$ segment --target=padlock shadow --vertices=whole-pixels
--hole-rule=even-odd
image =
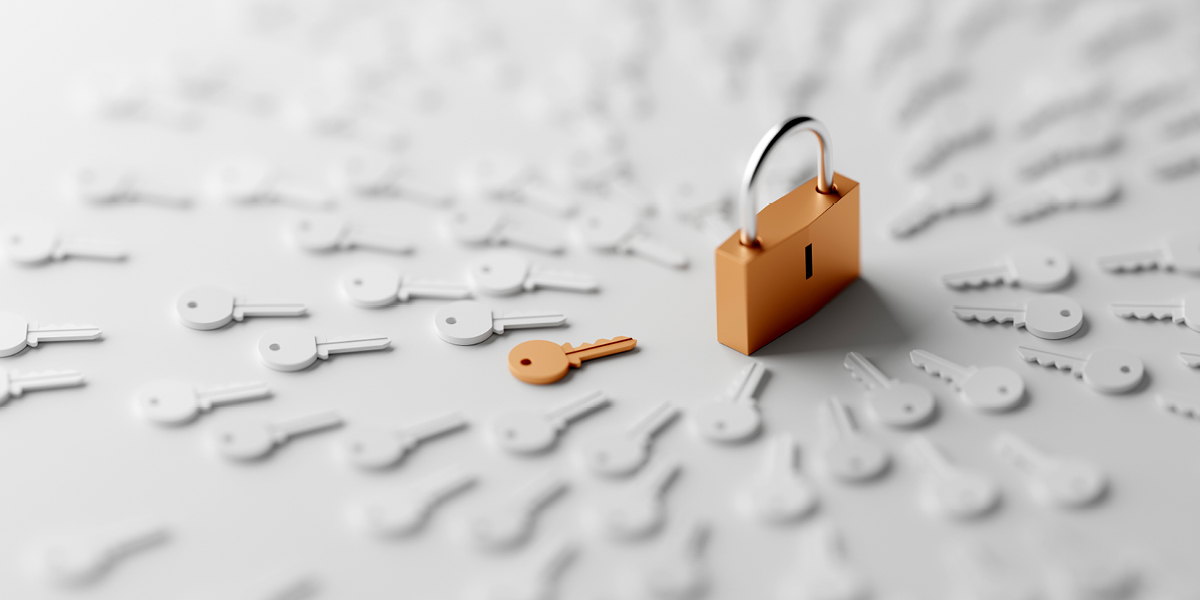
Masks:
[[[869,281],[860,278],[845,289],[832,301],[811,318],[757,351],[754,356],[774,356],[885,344],[893,344],[905,341],[909,336],[876,289]]]

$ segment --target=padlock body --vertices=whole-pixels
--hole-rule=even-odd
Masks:
[[[860,272],[859,228],[860,208],[858,183],[835,173],[833,194],[817,193],[815,177],[763,209],[758,216],[758,245],[751,248],[740,243],[740,230],[715,249],[717,325],[718,341],[748,356],[810,318],[858,277]]]

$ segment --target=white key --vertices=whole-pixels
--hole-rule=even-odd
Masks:
[[[1173,145],[1153,156],[1150,162],[1150,173],[1155,177],[1167,181],[1173,181],[1183,179],[1194,175],[1200,171],[1200,145],[1194,142]]]
[[[298,247],[309,252],[329,252],[359,248],[383,252],[402,254],[410,253],[415,249],[412,244],[396,236],[384,235],[370,231],[365,231],[336,216],[311,216],[297,219],[289,226],[288,231],[292,241]]]
[[[1179,356],[1182,362],[1187,366],[1191,368],[1200,368],[1200,353],[1181,352]]]
[[[482,303],[472,300],[463,300],[451,303],[439,309],[434,317],[435,330],[442,340],[455,345],[474,345],[484,342],[494,334],[501,335],[507,330],[533,328],[556,327],[565,324],[566,318],[563,314],[546,311],[523,311],[508,313],[499,313],[490,309]]]
[[[229,460],[240,461],[251,461],[265,458],[277,448],[295,437],[339,427],[343,424],[342,418],[335,411],[323,411],[289,419],[266,423],[258,422],[245,422],[226,425],[214,431],[212,440],[220,454]]]
[[[973,174],[959,170],[918,187],[914,201],[892,220],[888,228],[894,237],[901,238],[908,237],[926,228],[936,221],[954,214],[979,208],[989,203],[993,194],[990,184]]]
[[[863,383],[868,390],[868,407],[877,420],[889,426],[904,428],[921,426],[931,421],[937,415],[937,403],[932,393],[927,389],[920,386],[888,377],[865,357],[857,352],[849,352],[844,359],[844,365],[853,377]]]
[[[213,330],[221,328],[235,321],[240,323],[247,317],[299,317],[308,314],[305,305],[298,303],[268,303],[237,298],[231,292],[215,286],[200,286],[186,291],[176,300],[176,309],[182,323],[187,327],[197,330]]]
[[[688,267],[688,258],[678,251],[650,238],[639,230],[638,216],[631,210],[615,206],[594,207],[580,217],[578,232],[583,244],[593,250],[631,254],[665,266],[680,269]]]
[[[383,350],[390,346],[390,338],[383,336],[363,336],[343,338],[322,339],[309,330],[298,327],[283,327],[268,332],[258,341],[258,350],[261,359],[266,366],[277,371],[297,371],[302,370],[316,363],[318,359],[327,360],[331,354]]]
[[[1017,373],[1007,368],[992,366],[988,367],[962,366],[923,350],[913,350],[909,355],[914,365],[934,375],[946,380],[960,392],[960,398],[969,406],[976,409],[992,412],[1001,412],[1013,409],[1021,405],[1024,400],[1024,381]]]
[[[1156,398],[1159,406],[1171,414],[1190,419],[1200,419],[1200,396],[1176,391],[1162,391],[1157,394]]]
[[[1017,168],[1019,175],[1025,178],[1037,178],[1057,169],[1068,163],[1107,156],[1119,150],[1123,142],[1122,134],[1114,127],[1097,119],[1087,119],[1070,128],[1046,137],[1021,150],[1021,158]]]
[[[677,460],[661,464],[649,470],[620,493],[616,500],[597,511],[596,519],[606,535],[616,540],[629,541],[645,539],[659,532],[666,521],[665,495],[682,472],[682,464]]]
[[[526,544],[533,535],[536,518],[547,506],[569,490],[568,480],[550,472],[539,477],[491,504],[490,511],[471,520],[468,525],[469,531],[477,546],[488,551],[509,550]]]
[[[369,265],[355,268],[344,275],[341,280],[341,288],[351,303],[364,308],[377,308],[421,298],[452,300],[471,298],[471,292],[465,284],[447,281],[415,279],[404,276],[395,268],[384,265]]]
[[[1021,287],[1037,291],[1050,291],[1061,287],[1071,280],[1072,270],[1070,259],[1062,252],[1053,248],[1037,246],[1025,246],[1006,256],[1002,264],[943,276],[943,281],[948,287],[956,289],[966,289],[986,286],[992,284],[1004,284]]]
[[[371,535],[393,538],[412,536],[424,529],[435,513],[442,505],[476,485],[479,477],[458,467],[448,467],[420,479],[406,486],[397,494],[357,504],[351,508],[351,520],[359,527]]]
[[[992,448],[1002,460],[1019,471],[1027,480],[1033,494],[1039,501],[1052,507],[1077,508],[1090,505],[1098,501],[1107,492],[1108,478],[1098,466],[1091,462],[1048,455],[1025,440],[1011,433],[1003,432],[996,437]]]
[[[1158,248],[1142,251],[1102,257],[1098,260],[1099,266],[1106,271],[1119,273],[1123,272],[1157,268],[1170,271],[1176,271],[1189,275],[1200,275],[1200,234],[1192,233],[1182,233],[1167,238]]]
[[[1100,207],[1115,202],[1122,192],[1121,183],[1112,170],[1101,165],[1088,164],[1065,171],[1048,180],[1042,185],[1030,190],[1022,197],[1006,204],[1006,217],[1011,223],[1018,224],[1041,218],[1060,210]]]
[[[1200,331],[1200,292],[1193,292],[1185,295],[1180,301],[1159,304],[1139,303],[1115,303],[1110,305],[1116,315],[1125,318],[1134,318],[1143,320],[1156,319],[1170,319],[1176,324],[1183,324],[1194,331]]]
[[[774,436],[768,443],[766,464],[760,475],[740,496],[741,506],[751,516],[769,524],[787,523],[803,518],[813,513],[818,505],[818,496],[813,486],[795,470],[799,447],[793,436],[785,433]]]
[[[453,239],[463,244],[471,246],[501,245],[514,246],[545,253],[559,253],[565,249],[564,244],[559,240],[544,233],[524,230],[511,224],[503,212],[493,207],[484,205],[475,205],[461,209],[453,214],[446,224],[448,232]]]
[[[586,444],[580,452],[581,459],[594,473],[608,477],[622,477],[631,475],[637,471],[648,461],[652,442],[661,431],[676,419],[680,412],[679,408],[665,400],[640,417],[621,433],[601,438]]]
[[[1018,111],[1020,115],[1016,121],[1017,132],[1026,137],[1035,135],[1051,125],[1055,124],[1095,107],[1109,97],[1109,85],[1104,77],[1073,74],[1063,78],[1060,73],[1054,72],[1029,80],[1021,94],[1023,98]]]
[[[578,209],[579,201],[575,192],[570,187],[553,183],[542,177],[537,177],[527,182],[518,190],[515,199],[525,205],[560,218],[567,218],[573,215]]]
[[[519,194],[522,187],[534,179],[535,172],[531,165],[524,161],[498,156],[491,156],[476,159],[467,163],[460,169],[458,179],[459,188],[466,197],[485,197],[498,200],[511,200]]]
[[[88,532],[76,537],[61,539],[41,549],[37,555],[37,566],[43,575],[50,583],[65,587],[82,587],[96,583],[120,563],[141,552],[162,544],[168,540],[170,534],[167,526],[161,522],[142,520],[135,520]]]
[[[0,358],[14,355],[29,347],[37,347],[41,342],[84,341],[100,339],[102,333],[100,329],[94,326],[69,324],[59,325],[40,325],[36,322],[27,322],[23,316],[10,313],[0,312]]]
[[[269,398],[272,393],[268,385],[261,382],[247,382],[204,388],[198,388],[189,383],[175,380],[160,380],[143,385],[134,393],[134,407],[146,419],[156,424],[170,426],[180,426],[196,420],[201,414],[222,406]]]
[[[1030,298],[1021,306],[1012,305],[993,307],[985,307],[966,305],[956,305],[951,309],[957,317],[965,321],[977,321],[981,323],[997,322],[1002,324],[1011,322],[1017,328],[1023,327],[1038,338],[1053,340],[1064,339],[1072,336],[1082,328],[1084,317],[1082,307],[1075,301],[1065,296],[1054,294],[1045,294]]]
[[[35,265],[72,258],[113,261],[123,261],[127,256],[127,252],[115,245],[100,241],[82,240],[63,240],[52,227],[42,223],[27,223],[16,229],[10,229],[4,233],[3,242],[5,252],[13,262],[25,265]]]
[[[1174,111],[1163,118],[1158,126],[1163,136],[1167,138],[1178,138],[1190,135],[1200,130],[1200,107],[1193,104]]]
[[[265,166],[249,164],[232,164],[221,166],[212,172],[208,181],[209,190],[216,197],[239,205],[284,205],[310,209],[329,209],[336,205],[336,200],[325,193],[300,188],[283,182],[279,174]]]
[[[1127,350],[1111,347],[1098,349],[1085,358],[1021,346],[1017,352],[1024,360],[1069,371],[1087,385],[1100,393],[1119,394],[1134,390],[1143,382],[1145,370],[1142,360]]]
[[[1039,600],[1043,598],[1040,590],[1021,572],[999,556],[995,550],[975,540],[950,544],[942,556],[949,582],[950,597],[971,600]]]
[[[599,289],[598,281],[588,276],[564,271],[544,270],[533,266],[531,262],[514,253],[493,253],[469,266],[468,276],[474,290],[481,294],[493,296],[504,296],[513,295],[523,291],[533,291],[537,289],[549,289],[559,291],[582,292],[593,292]]]
[[[58,389],[83,385],[85,381],[83,376],[80,372],[72,370],[60,370],[25,372],[0,368],[0,405],[6,404],[9,400],[22,397],[26,392],[33,391]]]
[[[794,568],[787,569],[791,574],[781,583],[777,597],[781,600],[868,600],[871,596],[871,589],[865,577],[849,562],[841,534],[829,523],[817,523],[807,528],[801,537]]]
[[[363,426],[352,428],[343,439],[342,446],[343,453],[354,466],[364,469],[383,469],[397,464],[420,444],[465,429],[469,423],[463,415],[457,412],[450,412],[409,425],[395,429],[385,429],[378,427]]]
[[[827,441],[819,456],[821,465],[827,474],[846,482],[855,483],[869,481],[881,476],[888,471],[891,464],[891,455],[886,449],[861,435],[850,409],[836,397],[831,396],[824,405],[820,407],[819,421]]]
[[[742,369],[728,387],[721,398],[695,407],[691,412],[693,426],[699,434],[713,442],[724,443],[738,443],[746,441],[758,434],[762,426],[762,420],[757,403],[757,399],[766,369],[760,361],[753,360]]]
[[[529,454],[547,451],[555,445],[559,437],[570,423],[609,406],[611,402],[602,391],[597,390],[575,399],[560,404],[548,410],[524,409],[503,413],[493,420],[490,427],[494,441],[501,448],[509,452],[520,454]]]
[[[909,148],[904,154],[908,168],[914,175],[924,175],[932,172],[953,157],[971,148],[985,144],[992,138],[994,126],[991,119],[962,104],[956,104],[940,112],[937,119],[927,128],[917,132]]]
[[[579,551],[578,545],[564,541],[556,541],[537,551],[536,555],[530,562],[533,568],[519,571],[516,576],[510,576],[505,580],[483,589],[474,598],[481,600],[553,600],[560,597],[558,593],[559,583],[565,571],[577,558]]]
[[[1145,577],[1134,561],[1122,553],[1118,554],[1098,540],[1082,536],[1075,530],[1069,530],[1060,525],[1042,526],[1030,530],[1033,539],[1030,546],[1038,550],[1041,555],[1038,562],[1046,566],[1048,598],[1111,600],[1131,600],[1142,596],[1141,592],[1146,586]]]
[[[125,172],[106,170],[93,167],[84,167],[72,171],[65,179],[63,185],[65,194],[70,198],[80,203],[97,205],[129,203],[143,203],[180,208],[189,206],[193,200],[190,196],[143,189],[133,175]]]
[[[705,521],[695,520],[682,524],[677,530],[670,532],[663,544],[662,553],[644,563],[640,574],[643,587],[649,597],[660,600],[692,600],[704,597],[711,586],[711,571],[702,557],[710,534],[710,525]]]
[[[909,451],[924,465],[924,476],[921,483],[919,502],[923,509],[935,515],[953,519],[973,519],[988,513],[997,507],[1001,498],[1000,488],[993,480],[978,472],[962,468],[952,463],[943,451],[923,436],[918,436],[909,442]]]
[[[436,207],[449,205],[453,200],[453,195],[437,193],[411,187],[405,183],[404,169],[393,160],[383,159],[371,159],[361,156],[356,156],[339,163],[331,174],[331,183],[345,194],[353,194],[373,198],[391,198],[412,201]]]

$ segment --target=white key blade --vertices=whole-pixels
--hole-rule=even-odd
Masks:
[[[205,410],[220,406],[268,398],[272,393],[270,388],[267,384],[260,382],[247,382],[203,389],[196,392],[199,406]]]
[[[1046,472],[1050,467],[1053,459],[1027,441],[1009,432],[1002,432],[996,436],[993,445],[994,452],[1006,463],[1029,476],[1037,477]]]
[[[942,279],[946,286],[955,289],[966,289],[982,287],[997,284],[1013,284],[1015,279],[1011,270],[1008,266],[997,266],[993,267],[960,272],[944,275]]]
[[[1086,359],[1048,351],[1019,346],[1017,350],[1019,355],[1027,362],[1034,362],[1045,367],[1053,367],[1062,370],[1070,371],[1074,374],[1080,374],[1084,366]]]
[[[680,413],[680,409],[668,401],[664,401],[634,422],[627,430],[627,434],[643,443],[647,442],[670,423],[677,418]]]
[[[1135,318],[1143,320],[1154,319],[1171,319],[1176,323],[1182,323],[1184,319],[1182,303],[1174,304],[1149,304],[1115,303],[1110,305],[1116,315],[1125,318]]]
[[[1195,353],[1181,352],[1179,355],[1182,362],[1187,366],[1193,368],[1200,368],[1200,353]]]
[[[42,326],[35,322],[29,324],[27,342],[31,346],[36,346],[42,342],[67,341],[83,341],[99,339],[102,333],[99,328],[89,325],[77,325],[71,324]]]
[[[413,279],[405,278],[401,283],[398,294],[398,300],[405,301],[415,298],[440,299],[453,300],[470,298],[473,294],[466,284],[444,281]]]
[[[479,477],[457,466],[451,466],[438,471],[421,479],[414,486],[419,490],[418,495],[430,509],[439,504],[475,485],[478,481]]]
[[[1021,223],[1031,221],[1045,216],[1059,209],[1063,201],[1059,194],[1054,191],[1046,189],[1037,189],[1028,192],[1018,199],[1008,203],[1005,212],[1006,219],[1013,223]]]
[[[603,391],[597,390],[576,399],[564,403],[547,411],[546,417],[553,422],[565,424],[608,406],[611,402],[605,395]]]
[[[336,199],[324,192],[318,192],[295,185],[276,181],[265,194],[265,200],[279,204],[314,210],[326,210],[334,208],[337,203]]]
[[[326,358],[332,354],[382,350],[390,347],[390,338],[383,336],[370,337],[343,338],[322,340],[316,343],[319,358]]]
[[[941,449],[925,436],[916,436],[909,441],[909,450],[916,457],[928,468],[931,473],[944,475],[956,473],[958,469]]]
[[[313,433],[341,426],[344,422],[336,411],[323,411],[300,417],[289,419],[271,424],[271,429],[280,436],[282,441],[301,435]]]
[[[86,259],[118,261],[125,260],[129,254],[123,249],[109,243],[87,240],[63,240],[55,247],[54,258],[60,260],[64,258],[82,258]]]
[[[917,201],[904,209],[890,223],[889,230],[894,237],[901,238],[908,237],[926,228],[936,220],[940,212],[934,203],[927,201]]]
[[[293,303],[266,303],[235,300],[234,304],[233,315],[234,320],[241,321],[246,317],[292,317],[303,316],[308,312],[305,304]]]
[[[734,402],[748,402],[753,403],[756,399],[765,371],[764,365],[760,361],[754,360],[741,370],[726,390],[724,395],[726,400]]]
[[[1200,397],[1179,392],[1171,391],[1164,391],[1157,394],[1157,402],[1163,409],[1169,412],[1186,418],[1195,419],[1200,419]]]
[[[623,248],[626,252],[664,266],[679,269],[687,268],[689,262],[688,257],[680,252],[658,241],[641,234],[635,234],[623,244]]]
[[[420,442],[444,435],[464,428],[468,426],[468,421],[461,413],[451,412],[419,422],[401,429],[402,434],[409,436],[415,441]]]
[[[825,403],[822,412],[827,426],[835,436],[844,438],[858,435],[856,422],[850,408],[846,405],[836,396],[830,396]]]
[[[845,356],[844,366],[850,373],[853,378],[863,383],[868,390],[885,389],[892,387],[892,380],[882,373],[877,367],[861,354],[856,352],[850,352]]]
[[[566,541],[559,541],[551,544],[549,548],[539,553],[533,561],[536,566],[532,576],[534,584],[538,589],[546,591],[534,597],[547,598],[555,596],[551,591],[566,569],[578,556],[579,548],[576,544]]]
[[[589,276],[567,272],[543,270],[534,268],[526,280],[523,287],[528,291],[532,291],[536,289],[549,289],[561,291],[584,292],[596,292],[599,288],[598,282]]]
[[[525,230],[509,225],[504,225],[496,236],[496,240],[500,243],[545,253],[554,254],[561,253],[566,247],[561,240],[541,234]]]
[[[978,307],[962,305],[956,305],[952,307],[952,312],[959,318],[965,321],[977,321],[983,323],[993,322],[1001,323],[1012,322],[1017,328],[1025,325],[1026,310],[1022,308],[1012,308]]]
[[[912,350],[910,354],[910,358],[914,365],[932,374],[940,377],[954,384],[960,384],[971,374],[969,369],[923,350]]]
[[[1151,250],[1106,256],[1098,259],[1097,263],[1103,270],[1116,273],[1125,272],[1134,272],[1144,270],[1149,270],[1163,267],[1166,257],[1161,249]]]
[[[764,474],[769,480],[782,478],[794,474],[796,466],[796,459],[799,447],[794,437],[786,433],[775,435],[768,445]]]
[[[397,236],[389,236],[367,231],[351,230],[343,241],[344,246],[348,248],[360,248],[384,252],[403,254],[411,253],[416,248],[413,244]]]
[[[551,472],[542,475],[514,492],[510,499],[514,509],[523,514],[533,514],[570,489],[568,481],[555,473]]]
[[[516,329],[550,327],[561,326],[567,321],[565,315],[558,313],[529,312],[525,313],[493,314],[493,331],[497,334],[502,334],[509,329]]]
[[[55,370],[47,371],[20,373],[22,372],[11,372],[8,377],[9,393],[17,397],[28,391],[55,389],[78,386],[84,383],[84,376],[80,372],[72,370]]]

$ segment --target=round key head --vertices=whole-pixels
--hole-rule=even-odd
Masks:
[[[626,499],[618,505],[611,506],[602,511],[598,515],[599,522],[607,533],[614,538],[621,540],[633,540],[646,538],[660,530],[665,522],[665,513],[662,503],[653,497],[646,497],[633,501]]]
[[[943,187],[940,191],[944,196],[946,202],[958,209],[968,208],[978,206],[988,201],[991,194],[990,186],[981,178],[964,171],[955,171],[944,180]]]
[[[202,286],[185,291],[177,300],[176,305],[177,312],[183,324],[187,327],[197,330],[212,330],[220,328],[234,321],[234,309],[235,297],[229,292],[216,286]]]
[[[369,265],[355,268],[344,275],[341,280],[341,287],[347,298],[355,305],[368,308],[387,306],[397,302],[402,280],[402,275],[392,267],[381,265]]]
[[[182,425],[192,422],[200,415],[201,409],[194,387],[188,383],[174,380],[161,380],[146,384],[136,391],[134,397],[135,407],[144,418],[157,424],[175,426]]]
[[[458,211],[453,214],[447,224],[447,228],[452,238],[464,244],[481,245],[489,243],[501,227],[503,220],[503,213],[497,209],[489,206],[478,204]]]
[[[58,233],[48,224],[24,224],[20,229],[9,230],[4,235],[3,242],[5,251],[11,260],[16,263],[30,265],[46,263],[52,260],[59,243]]]
[[[273,451],[276,445],[276,441],[270,429],[262,423],[244,422],[229,425],[216,432],[212,438],[218,452],[227,459],[238,461],[250,461],[265,458]]]
[[[595,473],[609,477],[619,477],[631,475],[644,465],[648,458],[649,452],[647,447],[631,437],[627,436],[616,436],[595,441],[585,446],[580,455],[583,462]]]
[[[337,217],[330,216],[326,217],[306,216],[292,222],[288,231],[293,243],[301,249],[314,252],[327,252],[337,250],[348,226],[345,221]]]
[[[929,422],[937,414],[937,404],[932,392],[923,387],[906,382],[895,383],[891,388],[877,390],[869,395],[869,408],[874,417],[886,425],[899,428],[917,427]]]
[[[1067,297],[1055,294],[1046,294],[1031,298],[1026,306],[1025,327],[1032,334],[1040,338],[1053,340],[1066,338],[1072,336],[1082,328],[1083,322],[1083,309],[1077,302]]]
[[[258,342],[258,349],[262,362],[270,368],[280,371],[299,371],[317,362],[318,356],[315,336],[311,331],[297,327],[281,327],[265,334]]]
[[[132,178],[127,174],[115,171],[109,171],[88,167],[83,167],[75,170],[68,175],[64,183],[65,192],[72,198],[83,203],[101,204],[115,202],[127,199],[133,191],[134,183]]]
[[[275,183],[276,177],[271,170],[261,165],[241,164],[231,164],[219,167],[211,175],[209,186],[214,194],[229,201],[242,203],[258,201],[271,190]]]
[[[1128,351],[1120,348],[1107,347],[1099,349],[1090,355],[1084,364],[1081,375],[1085,384],[1100,392],[1114,394],[1131,391],[1140,385],[1144,377],[1144,365],[1140,358]]]
[[[475,291],[481,294],[496,296],[504,296],[516,294],[524,289],[524,285],[531,269],[531,263],[519,255],[508,253],[497,252],[489,255],[481,260],[472,264],[469,269],[468,276]]]
[[[429,508],[427,503],[408,498],[390,499],[384,503],[366,503],[352,508],[351,519],[366,532],[382,537],[401,537],[414,534],[424,526],[428,516]]]
[[[964,400],[975,408],[988,411],[1001,412],[1013,409],[1020,405],[1024,397],[1024,381],[1016,372],[1006,368],[993,366],[980,368],[963,383],[961,393]]]
[[[95,544],[82,542],[55,545],[44,548],[41,552],[38,565],[46,579],[55,584],[71,587],[88,585],[98,580],[109,571],[112,565],[111,561],[103,550]]]
[[[932,513],[956,519],[968,519],[981,516],[989,512],[1000,503],[1000,490],[992,480],[974,473],[962,471],[953,474],[936,476],[929,479],[925,484],[921,498],[924,507]]]
[[[1200,275],[1200,235],[1193,233],[1183,233],[1172,236],[1166,244],[1166,253],[1169,257],[1172,269],[1190,275]]]
[[[400,435],[395,432],[379,428],[367,427],[356,427],[348,431],[342,443],[342,450],[347,460],[356,467],[367,469],[382,469],[394,465],[401,459],[404,452],[403,441]]]
[[[543,413],[531,410],[520,410],[502,414],[492,422],[491,430],[495,441],[500,447],[510,452],[525,454],[536,453],[546,451],[554,445],[558,436],[558,432]]]
[[[508,361],[510,372],[519,379],[527,383],[543,385],[556,382],[565,377],[570,367],[570,363],[562,347],[555,343],[543,340],[530,340],[517,345],[509,352]]]
[[[486,550],[501,550],[513,548],[521,545],[529,539],[531,533],[532,525],[529,514],[519,511],[501,510],[491,514],[487,514],[472,520],[469,526],[471,535],[479,546]]]
[[[1035,488],[1041,500],[1049,505],[1070,508],[1087,506],[1099,500],[1107,491],[1107,478],[1103,471],[1091,463],[1067,459],[1054,459],[1052,470],[1039,477],[1039,485]]]
[[[578,231],[584,245],[597,250],[615,250],[637,227],[637,216],[633,211],[615,206],[594,209],[581,217]]]
[[[1184,324],[1189,328],[1196,331],[1200,331],[1200,292],[1192,292],[1184,296],[1182,300],[1183,307],[1182,310],[1184,318]]]
[[[22,316],[11,313],[0,312],[0,357],[12,356],[26,348],[28,344],[28,323]]]
[[[819,502],[813,489],[797,480],[789,478],[758,481],[747,491],[743,498],[743,505],[748,513],[768,523],[785,523],[797,520],[812,513]]]
[[[1032,247],[1019,250],[1009,255],[1007,259],[1007,263],[1012,271],[1017,274],[1018,284],[1022,287],[1038,291],[1048,291],[1059,288],[1068,282],[1071,278],[1072,268],[1069,258],[1062,252],[1054,249],[1042,247]]]
[[[449,303],[437,311],[434,318],[435,329],[439,337],[449,343],[457,345],[472,345],[480,343],[491,337],[493,333],[493,320],[492,311],[482,303],[475,301],[466,300]]]
[[[1073,170],[1064,175],[1062,181],[1066,194],[1075,203],[1083,205],[1100,205],[1114,201],[1120,193],[1120,183],[1110,169],[1095,165],[1086,165]]]
[[[723,443],[735,443],[748,440],[757,435],[761,428],[761,416],[755,407],[747,403],[720,400],[697,406],[692,412],[692,421],[699,434],[712,441]]]
[[[849,482],[859,482],[868,481],[880,476],[887,471],[891,463],[890,454],[881,447],[858,436],[839,438],[823,450],[822,459],[826,470],[836,478]]]

